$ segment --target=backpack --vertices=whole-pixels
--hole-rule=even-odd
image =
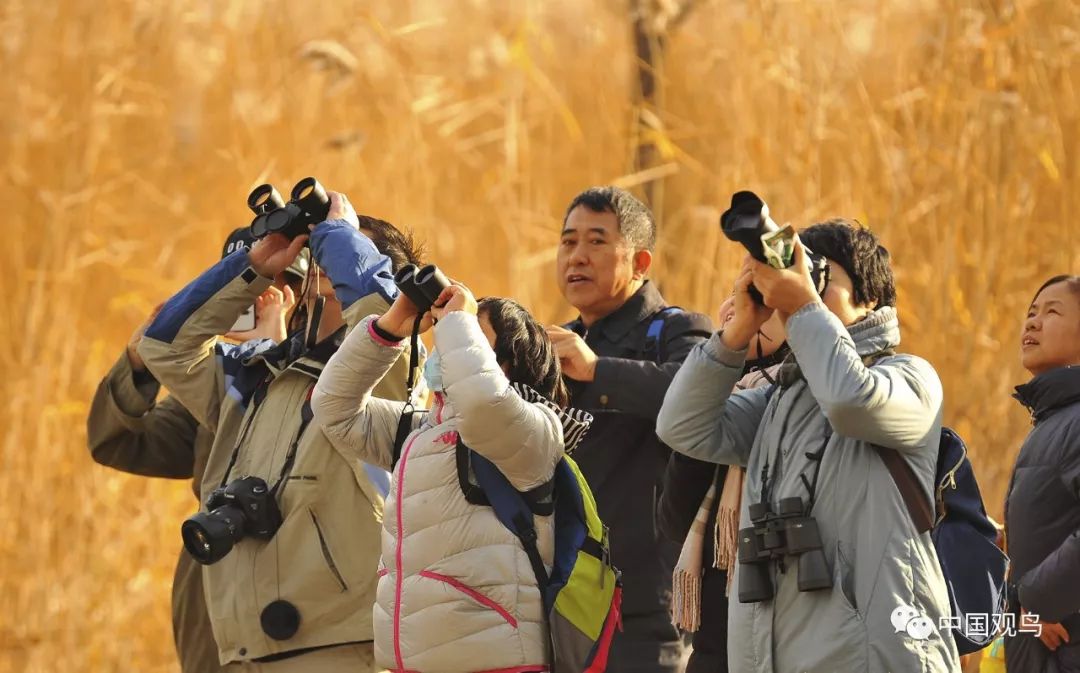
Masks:
[[[934,481],[934,504],[927,501],[910,466],[897,452],[878,446],[874,447],[888,469],[920,534],[929,530],[948,590],[951,610],[950,627],[960,655],[977,652],[992,643],[999,627],[1005,623],[1007,595],[1006,577],[1010,558],[996,545],[997,529],[986,513],[981,494],[963,440],[950,428],[942,428],[939,452]]]
[[[459,438],[455,449],[459,484],[467,501],[477,506],[490,506],[501,523],[521,541],[540,589],[549,635],[550,673],[601,673],[605,670],[616,626],[621,629],[621,576],[610,560],[608,530],[601,520],[590,487],[573,459],[565,454],[558,462],[551,480],[525,493],[518,491],[490,460],[468,448]],[[567,455],[579,443],[592,417],[583,411],[562,409],[525,385],[511,385],[528,402],[542,404],[552,409],[562,421]],[[539,551],[534,516],[554,516],[554,553],[552,570],[548,572]]]

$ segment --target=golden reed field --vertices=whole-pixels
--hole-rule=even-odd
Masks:
[[[272,179],[283,192],[309,173],[343,192],[363,211],[415,229],[428,243],[429,256],[481,293],[514,295],[552,322],[573,316],[557,294],[553,262],[562,209],[579,189],[600,182],[650,190],[662,227],[656,278],[671,302],[711,313],[729,290],[741,253],[721,236],[716,222],[732,190],[749,187],[764,194],[778,220],[805,226],[829,214],[857,217],[881,235],[895,257],[906,349],[931,359],[947,390],[946,420],[968,440],[990,510],[999,517],[1011,465],[1029,419],[1009,393],[1026,375],[1018,366],[1018,333],[1035,287],[1052,274],[1080,270],[1080,155],[1080,4],[1075,0],[692,0],[463,0],[36,0],[6,0],[0,6],[0,206],[2,210],[0,376],[0,671],[174,671],[168,596],[181,520],[196,507],[187,484],[123,476],[91,463],[83,424],[93,390],[148,310],[217,258],[225,232],[250,221],[244,198],[254,185]],[[640,105],[632,9],[646,11],[644,27],[665,45],[652,98]]]

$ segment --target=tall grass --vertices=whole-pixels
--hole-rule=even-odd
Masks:
[[[176,524],[195,507],[186,484],[123,476],[91,464],[82,425],[94,387],[147,311],[215,259],[226,231],[249,221],[243,202],[250,187],[270,178],[284,190],[309,173],[347,194],[364,211],[416,229],[427,241],[430,256],[481,293],[514,295],[549,321],[571,317],[555,286],[552,261],[562,207],[582,186],[612,182],[637,188],[644,176],[631,174],[635,79],[627,3],[602,0],[308,1],[8,0],[0,6],[0,204],[2,208],[0,376],[0,671],[173,671],[168,590],[179,543]],[[655,275],[671,302],[711,313],[732,282],[740,253],[719,236],[716,217],[735,188],[752,187],[766,194],[777,217],[803,226],[828,215],[856,216],[884,237],[897,267],[905,347],[937,365],[947,391],[946,420],[967,437],[992,513],[1000,515],[1009,469],[1029,422],[1009,390],[1025,378],[1017,363],[1019,322],[1032,292],[1051,273],[1080,269],[1074,214],[1080,205],[1080,4],[1055,0],[700,0],[670,39],[661,85],[664,109],[645,111],[661,159],[662,233]]]

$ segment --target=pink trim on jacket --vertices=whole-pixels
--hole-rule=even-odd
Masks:
[[[378,344],[389,347],[394,347],[400,344],[401,340],[397,341],[390,341],[384,338],[377,333],[374,327],[375,320],[368,321],[368,332],[371,338]]]
[[[518,622],[506,609],[490,598],[482,594],[454,578],[444,575],[425,570],[419,573],[420,576],[447,584],[470,597],[479,603],[495,611],[514,628],[518,628]]]
[[[491,669],[475,673],[543,673],[549,670],[548,666],[544,665],[526,665],[524,666],[496,669]],[[420,672],[403,669],[393,669],[388,673],[418,673]]]

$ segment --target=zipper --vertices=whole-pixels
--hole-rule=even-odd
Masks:
[[[938,514],[933,525],[937,526],[946,516],[944,500],[944,492],[946,488],[957,489],[956,473],[960,468],[966,458],[966,447],[963,447],[963,451],[956,464],[950,470],[946,472],[940,484],[936,486],[936,495],[935,500]]]
[[[313,511],[309,509],[309,513],[315,527],[324,559],[329,569],[334,575],[341,587],[342,592],[346,592],[348,588],[344,580],[333,559],[318,521]]]
[[[401,602],[403,579],[402,575],[403,557],[403,502],[402,502],[405,473],[409,453],[421,432],[415,432],[403,448],[397,467],[395,496],[396,528],[395,573],[395,599],[393,609],[393,649],[398,671],[405,671],[400,639]]]

